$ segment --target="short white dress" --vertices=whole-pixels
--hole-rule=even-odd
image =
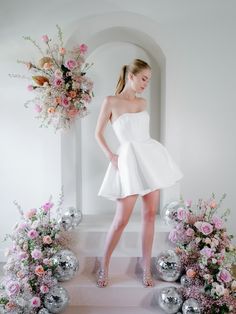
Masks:
[[[135,194],[144,195],[152,191],[172,186],[183,177],[183,174],[165,147],[158,141],[150,137],[149,128],[150,117],[147,110],[136,112],[129,112],[121,114],[113,123],[112,127],[120,143],[116,154],[118,154],[118,170],[110,161],[101,185],[97,195],[115,201],[119,198],[123,198],[127,196]]]

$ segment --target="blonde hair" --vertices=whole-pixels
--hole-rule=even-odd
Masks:
[[[140,59],[135,59],[128,65],[124,65],[121,70],[118,82],[116,86],[116,88],[115,95],[119,94],[123,90],[126,83],[127,76],[128,72],[132,73],[134,75],[138,74],[138,73],[144,69],[151,69],[150,65],[144,61]]]

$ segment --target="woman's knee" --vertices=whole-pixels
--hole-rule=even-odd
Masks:
[[[157,211],[155,207],[150,207],[152,208],[148,208],[144,209],[144,218],[145,222],[153,222],[155,220]]]
[[[114,223],[114,227],[116,231],[120,231],[124,229],[128,222],[128,218],[121,218],[117,219]]]

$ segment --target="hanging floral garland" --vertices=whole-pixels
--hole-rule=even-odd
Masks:
[[[8,74],[12,77],[26,78],[32,81],[28,86],[28,90],[36,94],[34,98],[24,103],[27,108],[29,103],[34,103],[37,114],[36,118],[40,119],[41,123],[40,127],[54,126],[55,130],[62,129],[68,129],[77,117],[83,118],[89,113],[88,106],[94,96],[93,90],[93,81],[86,76],[87,71],[93,64],[93,62],[90,64],[85,61],[85,54],[88,48],[84,43],[77,46],[71,50],[64,48],[63,36],[61,28],[57,24],[59,43],[55,43],[45,34],[41,38],[45,46],[44,50],[29,36],[23,36],[24,39],[32,42],[39,51],[41,56],[36,63],[29,61],[16,60],[19,63],[25,64],[27,68],[32,74],[30,78],[22,75],[12,74]]]

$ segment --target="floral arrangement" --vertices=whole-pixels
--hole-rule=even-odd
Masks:
[[[45,46],[44,52],[37,43],[29,36],[23,36],[24,39],[32,42],[39,51],[41,56],[37,62],[17,60],[17,62],[25,64],[28,70],[34,74],[30,78],[20,75],[14,74],[10,74],[11,77],[25,78],[34,81],[28,87],[29,92],[36,92],[36,97],[26,102],[25,104],[26,108],[30,102],[34,103],[37,114],[36,118],[39,118],[42,122],[40,127],[47,127],[52,124],[56,131],[59,129],[68,129],[77,116],[82,117],[86,116],[89,112],[87,107],[94,95],[92,90],[93,86],[93,82],[86,76],[86,72],[92,64],[87,63],[84,56],[88,48],[86,44],[81,44],[75,47],[71,50],[64,48],[63,36],[61,28],[57,24],[59,43],[53,43],[51,39],[45,34],[41,38]]]
[[[217,201],[213,192],[212,197],[206,201],[200,199],[194,208],[191,200],[185,201],[182,206],[177,209],[177,222],[169,235],[169,239],[174,243],[177,244],[176,251],[180,258],[184,269],[185,275],[190,284],[183,287],[183,295],[185,299],[194,298],[198,301],[203,309],[203,314],[221,313],[219,314],[230,313],[236,309],[236,281],[233,277],[231,267],[236,261],[236,250],[230,240],[234,237],[228,234],[224,225],[230,210],[224,210],[221,216],[217,213],[226,194],[223,195],[218,203]]]
[[[70,241],[70,237],[56,220],[56,218],[51,218],[50,213],[54,204],[49,200],[38,209],[34,208],[24,212],[16,202],[16,204],[21,215],[21,221],[14,226],[12,234],[6,234],[5,241],[8,237],[12,240],[12,244],[7,250],[6,255],[8,259],[4,267],[5,276],[2,280],[0,288],[0,313],[49,313],[44,306],[45,299],[52,288],[57,288],[58,279],[54,274],[58,266],[53,257],[58,252],[67,247]]]

